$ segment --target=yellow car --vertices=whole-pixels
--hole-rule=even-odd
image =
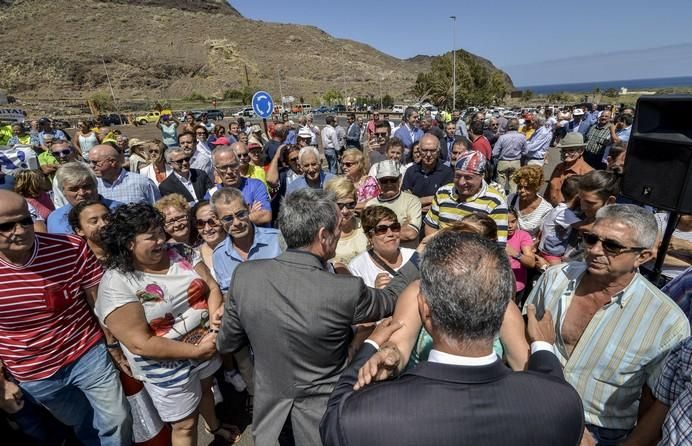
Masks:
[[[147,123],[156,122],[158,121],[161,114],[159,111],[153,111],[147,113],[143,115],[137,116],[135,118],[135,122],[138,124],[142,125],[146,125]]]

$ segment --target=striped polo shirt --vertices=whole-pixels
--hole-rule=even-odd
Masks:
[[[84,290],[97,286],[101,280],[103,272],[99,262],[82,239],[76,236],[37,233],[31,257],[25,265],[19,266],[0,260],[0,352],[0,357],[11,374],[19,381],[39,380],[51,377],[61,368],[77,360],[98,341],[102,338],[102,332],[86,300]]]
[[[580,394],[584,405],[586,423],[612,429],[631,429],[637,421],[640,395],[644,384],[654,389],[667,353],[690,334],[690,327],[685,315],[674,302],[637,272],[627,287],[613,296],[608,304],[598,310],[585,329],[572,354],[568,355],[562,336],[561,328],[575,291],[586,270],[586,263],[575,262],[557,265],[548,269],[541,277],[526,303],[536,305],[539,315],[546,309],[551,311],[556,330],[556,349],[564,370],[565,378]]]
[[[494,220],[497,225],[498,242],[506,244],[508,227],[508,211],[505,195],[483,181],[480,191],[475,195],[462,201],[456,191],[454,183],[450,183],[438,189],[435,195],[430,209],[424,218],[424,223],[435,229],[442,229],[454,222],[460,220],[466,216],[476,212],[486,213]]]

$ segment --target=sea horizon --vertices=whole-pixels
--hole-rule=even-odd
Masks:
[[[619,90],[624,87],[630,90],[641,90],[671,87],[692,87],[692,76],[681,76],[677,77],[670,77],[620,80],[594,81],[579,83],[547,84],[539,85],[522,86],[514,87],[518,90],[530,90],[536,94],[546,94],[563,92],[570,93],[589,93],[598,88],[602,91],[612,88]]]

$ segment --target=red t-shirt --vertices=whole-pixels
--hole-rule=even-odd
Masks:
[[[32,256],[24,266],[12,265],[0,259],[0,347],[0,357],[9,372],[19,381],[44,379],[53,375],[61,368],[80,358],[86,351],[102,338],[102,332],[86,300],[84,290],[99,285],[103,272],[101,265],[83,240],[77,236],[37,233]]]
[[[484,155],[487,160],[490,160],[492,156],[492,148],[489,141],[486,137],[481,135],[472,142],[471,147],[472,149],[480,152]]]

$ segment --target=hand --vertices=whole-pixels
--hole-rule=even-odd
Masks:
[[[113,362],[120,371],[133,378],[133,375],[129,363],[125,357],[123,353],[121,348],[109,348],[108,351],[110,355]]]
[[[0,410],[8,413],[9,414],[13,414],[18,412],[23,408],[24,404],[23,395],[21,389],[15,383],[8,380],[4,380],[0,385]]]
[[[369,359],[361,368],[358,373],[358,381],[353,385],[354,390],[358,390],[364,387],[373,381],[379,381],[387,379],[394,375],[398,370],[401,359],[401,354],[396,346],[392,344],[384,346]]]
[[[388,273],[380,273],[376,276],[374,284],[374,288],[384,288],[391,282],[391,278]]]
[[[199,342],[196,346],[197,350],[195,357],[193,359],[205,360],[210,358],[217,352],[216,348],[216,344],[217,332],[211,331],[204,336]]]
[[[517,256],[519,253],[519,252],[508,244],[505,245],[505,250],[507,254],[511,257]]]
[[[261,202],[257,201],[254,201],[250,209],[250,213],[256,212],[262,210],[262,206]]]
[[[219,307],[213,314],[210,321],[210,325],[212,328],[219,329],[221,324],[222,319],[224,310],[224,306],[223,304],[219,306]]]
[[[546,309],[542,319],[538,320],[536,314],[536,305],[530,304],[527,308],[528,323],[527,324],[527,331],[530,342],[538,341],[542,341],[554,344],[556,339],[556,335],[551,313],[549,310]]]
[[[596,446],[597,444],[594,438],[590,432],[585,427],[584,432],[582,438],[580,442],[579,446]]]
[[[387,342],[390,338],[392,334],[404,326],[404,324],[400,321],[394,321],[391,317],[381,320],[374,328],[374,329],[367,339],[369,339],[381,346]]]

